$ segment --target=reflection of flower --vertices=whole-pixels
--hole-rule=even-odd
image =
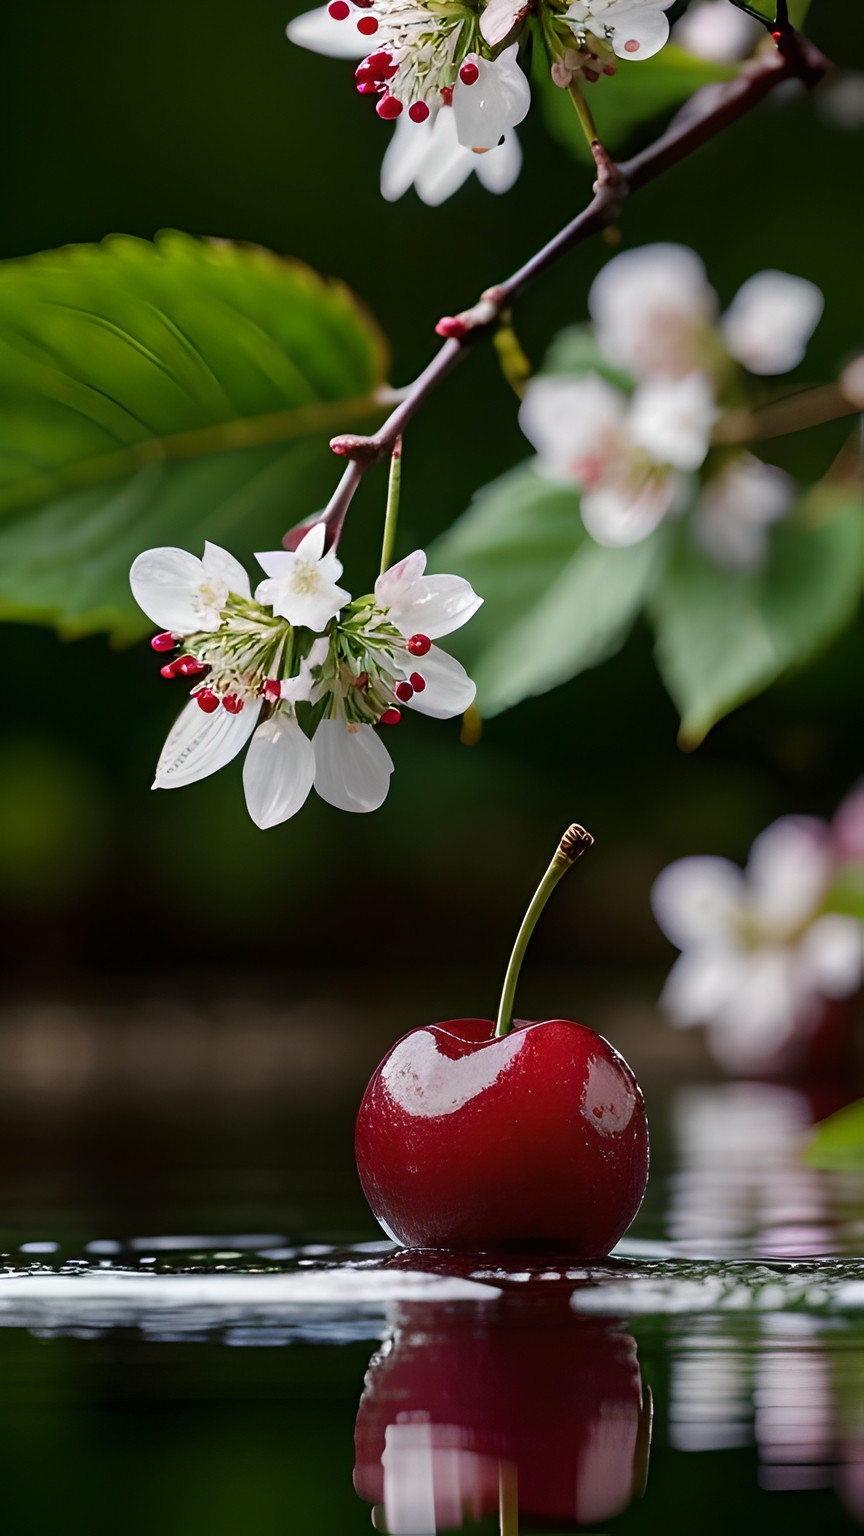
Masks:
[[[756,1068],[797,1036],[806,1036],[818,1024],[823,1000],[849,997],[861,985],[864,962],[864,929],[856,917],[820,910],[836,870],[830,835],[823,823],[809,818],[785,817],[768,828],[754,843],[745,873],[726,859],[707,856],[684,858],[667,867],[654,883],[652,903],[659,926],[682,951],[667,980],[661,1002],[677,1026],[708,1025],[710,1046],[721,1062],[735,1072]]]
[[[579,379],[540,377],[528,384],[520,414],[521,428],[538,450],[541,469],[556,478],[574,481],[582,488],[581,511],[585,527],[597,542],[616,547],[644,540],[668,513],[681,509],[687,490],[681,472],[697,469],[706,455],[716,414],[710,380],[695,373],[683,379],[662,379],[642,384],[630,400],[596,374]]]

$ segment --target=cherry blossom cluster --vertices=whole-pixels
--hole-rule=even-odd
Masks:
[[[680,1027],[705,1025],[712,1054],[730,1071],[742,1073],[795,1065],[824,1020],[828,1005],[856,994],[864,981],[864,925],[853,912],[832,909],[846,904],[839,893],[860,888],[864,870],[864,788],[861,784],[846,798],[830,825],[812,817],[788,816],[773,823],[755,840],[744,872],[725,858],[706,856],[685,857],[666,867],[652,887],[654,915],[666,936],[682,951],[667,980],[660,1002],[674,1024]]]
[[[291,41],[319,53],[359,60],[354,83],[360,95],[373,97],[378,117],[398,124],[382,165],[381,190],[387,200],[397,199],[413,184],[424,201],[434,206],[449,197],[474,170],[488,191],[506,192],[519,174],[522,156],[514,131],[530,107],[530,87],[517,57],[531,27],[536,46],[545,49],[553,82],[565,90],[615,74],[619,60],[642,60],[658,52],[670,36],[666,12],[674,0],[539,0],[492,0],[475,7],[458,0],[330,0],[329,4],[295,18],[286,28]]]
[[[468,582],[456,576],[425,574],[426,556],[418,550],[379,576],[372,594],[355,600],[337,584],[343,570],[334,550],[325,548],[326,529],[315,522],[293,552],[281,550],[256,556],[266,574],[253,595],[245,568],[224,549],[207,542],[202,559],[172,546],[146,551],[135,560],[129,577],[136,602],[161,630],[150,643],[159,654],[177,653],[161,667],[163,677],[192,680],[192,694],[167,739],[157,765],[154,789],[193,784],[229,763],[249,743],[242,773],[247,807],[258,827],[267,828],[289,819],[302,807],[312,789],[333,806],[358,813],[377,809],[387,796],[393,763],[377,728],[399,724],[403,704],[438,720],[461,714],[473,703],[475,687],[459,662],[432,642],[466,623],[482,603]]]
[[[790,512],[795,498],[795,483],[785,472],[740,449],[712,448],[712,432],[724,408],[746,399],[747,375],[779,375],[800,364],[823,307],[821,291],[808,280],[778,271],[762,271],[745,282],[721,318],[716,294],[695,251],[672,244],[655,244],[619,254],[601,270],[589,293],[589,309],[603,366],[610,374],[624,369],[632,384],[625,389],[597,370],[580,376],[538,376],[528,385],[520,412],[521,428],[538,453],[538,468],[543,474],[575,485],[581,492],[581,515],[587,531],[600,545],[625,546],[646,539],[663,519],[693,508],[693,528],[696,539],[717,563],[743,571],[758,568],[767,553],[769,527]]]

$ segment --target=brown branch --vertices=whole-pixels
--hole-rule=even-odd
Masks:
[[[328,524],[328,545],[337,541],[347,510],[365,473],[390,454],[395,442],[431,394],[477,343],[495,327],[503,313],[541,274],[591,236],[619,219],[626,197],[664,173],[754,108],[766,95],[788,80],[799,80],[809,89],[819,83],[833,66],[802,34],[787,26],[771,34],[777,47],[766,56],[745,65],[736,79],[724,84],[708,85],[696,93],[654,143],[629,161],[617,165],[598,141],[591,145],[597,169],[594,196],[586,208],[504,282],[485,290],[473,306],[455,316],[442,317],[435,330],[446,339],[437,354],[405,392],[398,405],[377,432],[370,436],[341,435],[331,440],[331,451],[349,461],[335,492],[320,518]],[[295,547],[306,528],[287,532],[282,544],[288,549]]]

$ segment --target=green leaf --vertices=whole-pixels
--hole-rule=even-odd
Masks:
[[[598,346],[592,328],[587,325],[575,325],[566,328],[556,335],[545,354],[542,365],[538,372],[544,375],[579,377],[592,373],[602,376],[623,392],[629,395],[634,390],[634,380],[627,372],[610,364]]]
[[[864,924],[864,863],[850,863],[841,869],[822,902],[821,911],[839,913],[856,917]]]
[[[652,597],[651,611],[656,633],[656,657],[663,679],[681,714],[681,744],[693,748],[725,714],[822,649],[849,623],[857,606],[861,564],[862,507],[855,493],[820,488],[799,508],[797,518],[774,529],[768,563],[762,572],[744,576],[717,566],[691,543],[688,529],[683,530],[678,550]]]
[[[478,685],[477,704],[481,714],[490,717],[530,696],[545,692],[614,654],[620,648],[659,571],[667,548],[667,529],[661,529],[643,543],[626,549],[605,549],[589,538],[582,526],[577,492],[541,479],[530,460],[483,490],[466,513],[429,553],[433,570],[452,569],[469,578],[485,601],[458,651]]]
[[[384,376],[385,354],[380,335],[345,287],[259,248],[207,242],[170,231],[152,243],[123,237],[0,264],[0,617],[54,624],[65,636],[110,629],[116,639],[129,639],[149,628],[128,592],[128,566],[141,549],[169,542],[198,550],[206,538],[227,544],[247,562],[255,548],[276,546],[284,530],[312,511],[334,474],[325,442],[337,430],[370,422],[380,414],[374,396]]]
[[[674,110],[704,85],[733,78],[738,70],[696,58],[673,44],[668,44],[658,54],[644,61],[617,61],[617,74],[586,87],[586,97],[603,144],[614,153],[620,148],[634,128]],[[590,151],[568,92],[553,83],[542,50],[536,49],[537,63],[534,75],[547,128],[551,134],[580,160],[593,164]]]
[[[864,1098],[833,1114],[819,1124],[805,1154],[807,1163],[814,1167],[859,1172],[864,1171]]]

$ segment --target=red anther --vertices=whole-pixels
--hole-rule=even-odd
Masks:
[[[352,680],[352,686],[358,689],[364,689],[367,687],[369,680],[369,672],[363,671]]]
[[[373,81],[366,81],[357,84],[356,89],[359,94],[378,94],[380,89],[379,85]]]
[[[226,694],[222,700],[222,707],[230,714],[235,715],[240,713],[244,706],[244,700],[235,694]]]
[[[383,120],[394,120],[402,114],[403,104],[395,97],[388,93],[382,96],[376,107],[376,113]]]
[[[587,82],[594,83],[601,77],[598,72],[592,69],[585,68],[583,71],[584,78]]]
[[[266,700],[273,702],[278,701],[281,697],[281,682],[277,679],[267,679],[262,686],[261,691]]]
[[[357,23],[357,31],[364,35],[372,36],[378,29],[379,25],[377,18],[373,16],[363,16]]]
[[[446,86],[441,88],[441,94],[444,105],[448,106],[452,105],[452,98],[453,92],[452,87]]]
[[[391,707],[384,711],[380,717],[379,724],[390,726],[399,724],[402,717],[399,709]]]
[[[445,338],[461,340],[468,333],[469,327],[461,317],[444,316],[437,323],[435,327],[436,334]]]
[[[478,80],[480,72],[477,64],[467,59],[462,65],[459,71],[459,78],[462,83],[467,86],[473,85]]]
[[[171,679],[177,676],[177,661],[168,663],[160,669],[160,675],[164,678]]]
[[[409,680],[415,692],[420,693],[424,691],[427,685],[425,678],[420,674],[416,672],[410,674]]]
[[[411,120],[416,123],[421,123],[427,120],[430,114],[430,110],[427,104],[423,101],[415,101],[408,110],[408,115]]]
[[[169,632],[163,632],[152,637],[151,642],[151,648],[157,652],[164,652],[175,648],[177,642],[173,634]]]
[[[776,30],[777,31],[772,31],[771,36],[774,41],[778,42],[782,39],[783,35],[782,31]]]
[[[368,9],[372,7],[373,0],[354,0],[355,6],[359,8]]]
[[[407,643],[407,648],[410,654],[417,656],[422,656],[427,654],[431,648],[431,641],[428,636],[421,633],[417,633],[410,637]]]
[[[377,50],[362,61],[355,72],[356,79],[367,76],[374,79],[383,80],[391,77],[396,72],[397,68],[390,53],[385,50]]]
[[[399,681],[394,688],[394,695],[403,703],[408,703],[413,697],[415,691],[411,683],[407,681]]]
[[[184,677],[191,677],[199,675],[207,670],[207,666],[191,655],[182,655],[174,663],[177,672]]]
[[[219,708],[219,699],[215,693],[209,688],[202,688],[193,694],[200,709],[206,713],[211,714]]]
[[[603,67],[603,74],[610,77],[614,76],[617,71],[617,65],[613,62],[609,61]]]
[[[332,0],[328,7],[328,12],[331,18],[338,21],[342,21],[348,18],[350,11],[350,7],[346,0]]]

